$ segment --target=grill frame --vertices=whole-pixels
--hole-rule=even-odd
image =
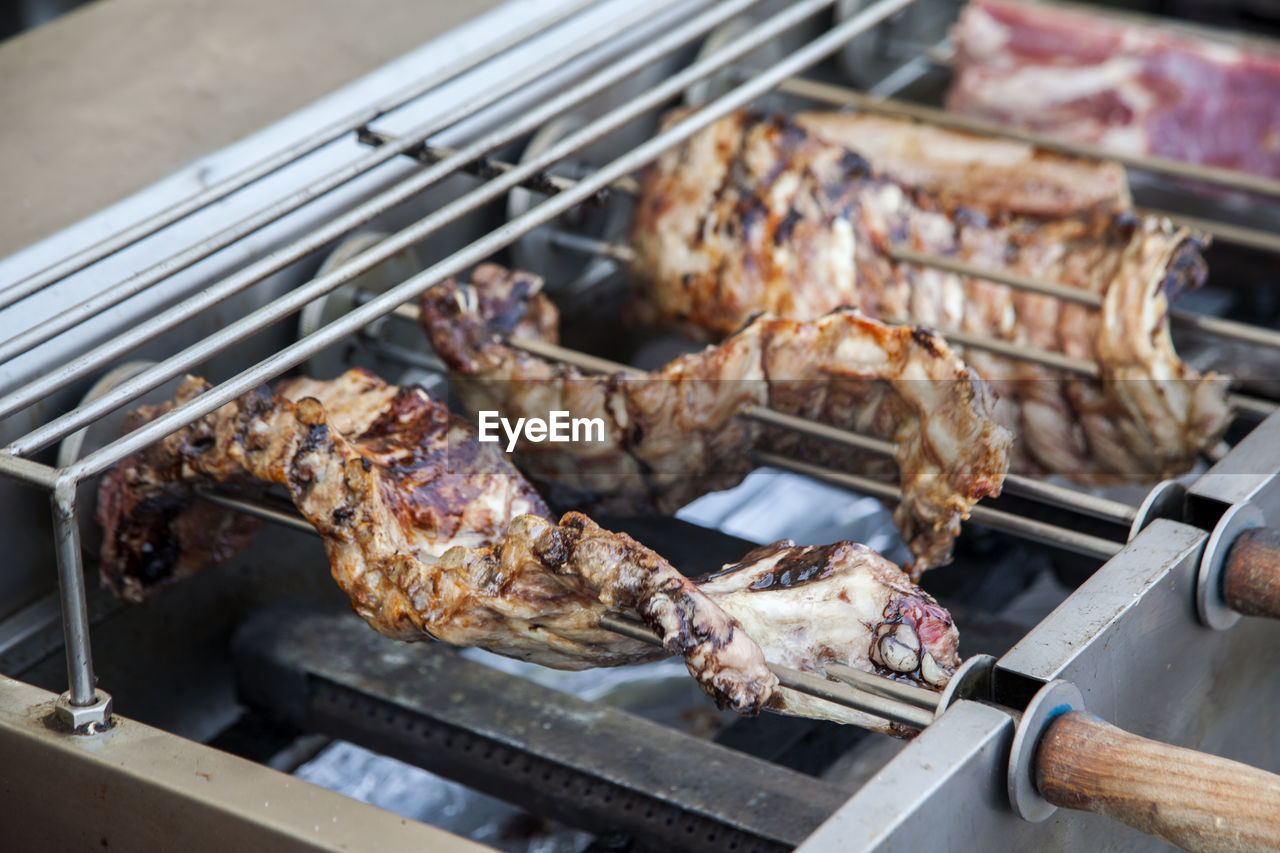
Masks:
[[[65,705],[94,696],[93,680],[88,642],[88,618],[84,584],[78,517],[81,512],[83,497],[78,486],[161,432],[161,428],[154,428],[148,435],[136,436],[113,447],[110,451],[62,468],[7,454],[0,455],[0,472],[17,481],[37,487],[50,493],[53,501],[59,574],[63,590],[61,597],[67,634],[71,690]],[[1225,506],[1251,500],[1262,504],[1269,518],[1274,518],[1279,500],[1271,494],[1270,484],[1275,472],[1280,466],[1280,460],[1275,460],[1264,483],[1251,490],[1243,489],[1234,479],[1231,486],[1223,486],[1221,481],[1241,476],[1241,469],[1248,471],[1247,449],[1238,446],[1200,481],[1192,486],[1192,497],[1184,508],[1184,518],[1200,527],[1182,531],[1193,538],[1192,529],[1206,536]],[[274,347],[269,369],[221,388],[221,392],[203,400],[199,406],[193,406],[180,417],[173,417],[165,428],[175,429],[268,378],[272,378],[312,354],[307,347],[289,350],[289,358],[280,358],[282,348]],[[614,180],[623,179],[642,158],[635,151],[656,151],[662,144],[651,140],[640,147],[630,149],[623,164],[597,173],[576,187],[564,190],[558,202],[546,210],[554,210],[563,205],[566,209],[577,201],[589,199]],[[361,328],[367,322],[392,312],[414,288],[403,288],[390,295],[377,298],[351,315],[352,319],[343,323],[340,330],[330,333],[334,341]],[[1002,659],[999,670],[1009,674],[1011,696],[1026,690],[1029,682],[1043,679],[1044,674],[1015,657],[1010,664]],[[1143,724],[1153,723],[1149,703],[1142,709],[1117,708],[1112,720],[1142,734],[1151,733]],[[472,248],[462,257],[480,260],[505,241],[515,240],[513,227],[503,226],[486,236],[502,235],[497,239],[491,239],[480,248]],[[1145,557],[1156,560],[1165,572],[1186,571],[1193,561],[1186,554],[1178,556]],[[753,94],[762,93],[769,88],[768,83],[755,82],[737,96],[745,101]],[[1280,425],[1274,417],[1253,432],[1261,438],[1271,435]],[[27,456],[34,455],[51,437],[18,445]],[[450,274],[442,263],[428,271],[431,277],[441,279]],[[1135,548],[1145,548],[1147,544],[1140,537],[1120,553],[1132,555]],[[405,153],[417,142],[412,135],[400,135]],[[1202,630],[1192,618],[1186,626],[1179,626],[1176,630]],[[999,735],[987,731],[976,739],[985,743]],[[1240,634],[1269,630],[1270,626],[1257,627],[1257,623],[1250,619],[1253,628]],[[1178,736],[1161,738],[1175,743],[1184,742],[1185,732],[1179,732]],[[1109,583],[1117,583],[1106,573],[1109,563],[1097,574]],[[471,263],[455,259],[452,264],[457,272]],[[920,802],[910,814],[926,815],[924,804]],[[1180,576],[1179,583],[1194,585],[1194,576],[1186,578]],[[711,3],[677,4],[707,9]],[[1135,593],[1140,601],[1147,601],[1147,592],[1139,590]],[[710,122],[709,114],[703,114],[695,124]],[[1097,663],[1094,659],[1086,656],[1072,660]],[[779,80],[792,76],[786,72],[775,72]],[[507,187],[494,191],[494,198],[506,193]],[[1037,635],[1033,632],[1023,643],[1033,642]],[[1215,641],[1221,645],[1223,634],[1214,634]],[[467,158],[454,156],[459,167]],[[905,754],[920,753],[913,745]],[[676,133],[662,137],[667,141],[676,138]],[[423,174],[401,168],[400,173]],[[1110,671],[1116,673],[1115,663],[1108,663]],[[1065,821],[1077,820],[1079,816],[1066,816]],[[1247,760],[1253,756],[1246,752],[1241,757]],[[830,4],[814,2],[814,8]],[[520,182],[509,177],[512,187]],[[1156,532],[1168,533],[1167,525]],[[979,750],[966,755],[987,754]],[[833,51],[839,48],[831,38]],[[531,217],[527,222],[533,223],[539,217]],[[1130,713],[1138,715],[1130,719],[1125,716]],[[1184,672],[1180,678],[1193,677]],[[427,287],[419,282],[415,287]],[[886,843],[892,845],[892,839],[886,839]],[[496,152],[502,146],[493,146]],[[547,220],[553,215],[546,212]],[[1086,698],[1092,698],[1086,690]]]

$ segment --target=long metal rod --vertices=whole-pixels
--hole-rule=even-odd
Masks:
[[[1123,525],[1130,525],[1137,516],[1137,507],[1121,502],[1028,476],[1017,474],[1007,474],[1005,480],[1005,491],[1010,494],[1038,501],[1084,515]]]
[[[1264,251],[1280,254],[1280,233],[1271,232],[1227,222],[1190,216],[1186,214],[1150,208],[1138,208],[1135,212],[1142,216],[1165,218],[1187,227],[1207,233],[1215,240]]]
[[[24,484],[52,492],[56,484],[58,475],[58,469],[48,465],[5,453],[0,453],[0,475]]]
[[[1092,360],[1078,358],[1058,352],[1011,342],[985,335],[949,328],[937,328],[937,332],[950,342],[965,347],[1035,364],[1090,379],[1098,379],[1102,375],[1099,366]],[[905,323],[910,318],[894,318]]]
[[[1005,126],[918,104],[861,92],[837,85],[798,78],[783,83],[780,90],[802,97],[839,105],[850,105],[867,111],[915,119],[933,124],[995,137],[1007,138],[1086,157],[1116,161],[1134,168],[1159,173],[1161,163],[1175,169],[1189,165],[1179,160],[1152,160],[1142,157],[1126,158],[1101,148],[1085,150],[1067,142],[1012,130]],[[1179,224],[1205,232],[1222,241],[1280,254],[1280,234],[1240,225],[1162,210],[1140,208],[1135,211],[1140,215],[1166,218]],[[1252,176],[1247,176],[1248,190],[1253,188]],[[1223,169],[1230,175],[1239,176],[1246,174]]]
[[[970,522],[1103,560],[1111,558],[1123,548],[1123,543],[1082,533],[1055,525],[1030,519],[1014,514],[978,505],[970,509]],[[870,478],[838,471],[769,452],[757,452],[752,455],[762,464],[805,475],[892,502],[901,500],[901,492],[896,486]]]
[[[894,699],[857,690],[844,683],[830,681],[817,675],[770,663],[769,668],[778,678],[781,686],[907,726],[922,730],[934,721],[934,713]]]
[[[939,333],[957,344],[1095,379],[1100,376],[1100,370],[1095,363],[1063,354],[987,336],[952,329],[946,330],[938,329]],[[560,231],[551,233],[550,244],[573,251],[612,258],[626,262],[634,261],[634,250],[626,246],[591,238],[581,237]],[[899,255],[898,260],[914,262],[918,256],[926,265],[934,257],[906,249],[889,249],[890,256]],[[1037,288],[1062,287],[1043,285],[1028,279]],[[909,318],[890,318],[894,322],[909,322]],[[997,282],[1006,283],[1003,273]],[[974,273],[980,272],[981,268],[973,267]],[[1077,289],[1063,287],[1064,291]]]
[[[939,693],[909,684],[874,675],[840,663],[828,663],[825,668],[826,674],[857,689],[905,702],[932,713],[936,711],[941,697]]]
[[[51,316],[46,320],[0,343],[0,363],[7,361],[68,330],[248,236],[419,145],[431,136],[458,123],[579,57],[614,39],[652,15],[652,10],[637,6],[630,15],[620,16],[590,35],[551,52],[524,75],[508,77],[478,93],[459,106],[422,124],[393,143],[373,149],[360,158],[184,250]]]
[[[522,187],[547,195],[557,194],[577,182],[572,179],[550,174],[534,176],[522,183]],[[470,162],[460,170],[487,180],[514,169],[517,165],[503,161],[486,158]],[[404,153],[427,165],[433,165],[457,153],[457,149],[423,144]],[[399,141],[399,137],[373,130],[364,130],[358,135],[361,141],[373,145],[393,144]],[[639,183],[632,178],[626,177],[614,183],[609,189],[634,195],[639,193]],[[601,242],[602,253],[609,254],[608,244]],[[616,249],[630,250],[619,245]]]
[[[925,707],[915,695],[908,701],[897,696],[856,685],[851,689],[816,676],[772,664],[768,664],[783,685],[861,711],[921,729],[934,719],[932,711],[920,711]],[[205,491],[200,493],[203,499],[222,507],[238,511],[305,533],[317,535],[315,528],[295,512],[286,512],[253,502]],[[657,646],[663,645],[656,634],[643,624],[620,615],[606,613],[601,617],[600,627],[638,641]],[[932,708],[937,706],[938,696],[920,688],[914,688],[920,693],[934,696]],[[871,675],[865,675],[872,682],[884,680]],[[905,687],[895,683],[893,687]]]
[[[634,263],[636,256],[635,250],[626,245],[583,236],[562,230],[557,230],[548,235],[548,241],[552,246],[575,252],[609,258],[629,266]]]
[[[1017,274],[976,265],[950,257],[920,252],[906,247],[890,247],[886,253],[894,260],[974,278],[978,278],[1021,290],[1046,295],[1100,310],[1104,301],[1100,295],[1091,291],[1054,282],[1041,281]],[[1175,308],[1169,311],[1171,319],[1178,323],[1217,337],[1266,348],[1280,349],[1280,332],[1249,324],[1212,317],[1207,317],[1197,313]]]
[[[777,83],[830,55],[848,40],[910,4],[911,0],[883,0],[788,56],[755,79],[737,87],[596,171],[571,189],[545,201],[431,267],[204,394],[79,461],[68,471],[77,478],[99,473],[132,452],[185,425],[335,343],[447,278],[482,260],[674,147],[720,118],[770,90]],[[652,108],[691,83],[721,68],[830,4],[830,0],[796,3],[735,41],[561,141],[538,158],[439,209],[417,225],[421,229],[442,227],[464,212],[495,197]],[[252,322],[273,321],[289,311],[291,293],[161,364],[162,372],[171,377],[185,369],[184,359],[198,361],[213,348],[229,346]],[[59,427],[41,430],[47,442],[61,429],[63,436],[96,418],[85,418],[86,408],[61,417]],[[115,397],[107,412],[151,388],[139,376],[121,386],[129,391]],[[30,435],[10,446],[10,452],[34,444]],[[296,290],[308,300],[318,295],[306,286]]]
[[[1097,309],[1102,307],[1102,298],[1093,292],[1057,283],[1040,281],[1014,273],[978,266],[950,257],[923,253],[904,246],[890,246],[885,253],[893,260],[941,270],[969,277],[978,278]],[[1095,379],[1101,376],[1100,368],[1093,362],[1056,352],[955,329],[939,330],[942,335],[957,344]],[[1175,322],[1217,337],[1251,345],[1280,349],[1280,331],[1174,308],[1168,313]],[[610,258],[625,263],[634,261],[635,251],[627,246],[556,230],[549,236],[551,244],[568,250]],[[893,318],[897,322],[908,322],[908,318]]]
[[[1228,403],[1235,411],[1249,414],[1264,419],[1275,413],[1280,406],[1279,404],[1270,400],[1239,393],[1228,393],[1227,398]]]
[[[291,512],[271,507],[259,502],[253,502],[233,497],[210,490],[200,490],[198,493],[201,499],[218,506],[228,509],[235,510],[295,531],[311,534],[317,533],[314,527],[295,511]]]
[[[257,282],[312,253],[502,145],[542,126],[545,122],[678,49],[696,37],[753,5],[757,0],[728,0],[516,119],[512,123],[489,134],[304,237],[103,344],[0,400],[0,419],[32,404],[74,381],[101,370],[103,366]],[[235,335],[216,334],[205,341],[208,356],[274,323],[292,310],[333,290],[416,243],[455,218],[498,197],[506,189],[494,190],[514,175],[512,187],[546,170],[556,159],[543,155],[533,165],[527,164],[462,197],[472,201],[464,206],[462,199],[383,240],[328,273],[297,289],[294,293],[242,318]],[[181,355],[121,386],[109,400],[104,398],[90,413],[77,413],[75,426],[48,424],[14,447],[38,448],[53,442],[159,385],[188,367],[184,364],[169,371],[166,365],[178,363]],[[619,113],[615,111],[587,128],[603,128],[602,134],[615,124],[601,124]],[[723,61],[727,64],[740,54],[736,52]],[[548,153],[564,150],[562,144]]]
[[[938,329],[939,334],[955,344],[1017,360],[1025,361],[1091,379],[1099,379],[1102,371],[1095,362],[1052,351],[955,329]],[[572,250],[625,258],[630,248],[589,238],[570,239],[560,231],[552,234],[552,242]],[[1272,401],[1234,392],[1227,395],[1227,402],[1235,411],[1263,418],[1270,416],[1280,405]],[[1196,325],[1203,321],[1208,325],[1225,324],[1235,328],[1235,333],[1243,336],[1254,334],[1269,337],[1280,334],[1254,326],[1181,312],[1189,317],[1188,325]],[[1024,496],[1047,495],[1062,488],[1038,481],[1028,481]],[[1108,510],[1103,516],[1081,507],[1080,511],[1103,518],[1114,519],[1114,514]],[[909,323],[909,318],[889,318],[893,321]],[[980,277],[986,271],[975,268]],[[922,256],[932,261],[935,256]],[[1020,490],[1024,487],[1019,484],[1014,487]]]
[[[95,698],[95,683],[90,642],[88,612],[83,574],[82,555],[76,505],[76,486],[61,480],[51,495],[55,542],[67,668],[71,704],[83,706],[92,704]]]
[[[598,0],[579,0],[481,49],[468,54],[376,103],[327,126],[314,134],[170,207],[0,291],[0,308],[6,307],[114,253],[271,174],[368,123],[426,94],[436,88],[556,26],[595,4]]]
[[[768,667],[778,678],[782,686],[897,723],[921,729],[929,725],[934,719],[934,712],[892,697],[863,691],[849,685],[830,681],[819,676],[769,662]],[[646,626],[621,615],[606,613],[600,619],[600,626],[615,633],[653,645],[661,645],[659,638]]]
[[[1064,354],[954,329],[938,330],[945,338],[959,345],[1060,370],[1091,379],[1100,379],[1101,371],[1096,363]],[[1064,298],[1080,304],[1098,306],[1101,300],[1095,294],[1062,285],[1046,283],[914,251],[904,247],[890,247],[888,254],[896,260],[930,266]],[[1009,475],[1005,480],[1010,492],[1056,504],[1094,517],[1126,523],[1135,517],[1136,509],[1126,504],[1101,499],[1067,488],[1017,475]],[[1170,313],[1180,322],[1224,337],[1270,346],[1280,346],[1280,333],[1255,326],[1174,309]],[[623,263],[632,263],[635,251],[627,246],[555,230],[550,236],[551,244],[573,251],[613,258]],[[1228,403],[1237,411],[1264,418],[1280,407],[1272,401],[1231,392],[1227,397]],[[567,361],[578,356],[588,360],[592,357],[564,350],[561,358],[547,350],[542,354]],[[600,360],[606,367],[583,367],[608,372],[631,369]],[[409,319],[416,319],[416,309],[409,308]]]
[[[1136,515],[1136,508],[1130,505],[1017,474],[1007,474],[1003,484],[1010,493],[1037,500],[1080,513],[1121,524],[1130,524]],[[743,410],[740,415],[774,426],[891,458],[895,449],[892,442],[863,435],[844,429],[773,410],[763,406],[753,405]],[[632,375],[646,375],[646,371],[535,339],[513,338],[507,341],[511,346],[541,357],[575,366],[596,373],[622,373]],[[396,309],[395,315],[417,322],[419,309],[409,304]]]
[[[1131,155],[1084,143],[1067,142],[1044,135],[1013,129],[997,123],[910,103],[874,97],[846,87],[800,78],[792,78],[779,85],[779,91],[826,103],[854,107],[871,112],[908,117],[955,129],[1010,139],[1065,154],[1118,162],[1126,167],[1156,174],[1197,181],[1254,194],[1280,196],[1280,180],[1229,169],[1185,162],[1164,157]]]
[[[1101,297],[1096,293],[1080,288],[1054,282],[1045,282],[1015,273],[976,265],[954,258],[921,252],[902,245],[890,245],[884,253],[892,260],[940,270],[974,278],[979,278],[1025,291],[1057,298],[1062,300],[1099,309],[1102,304]]]
[[[1005,285],[1023,291],[1035,293],[1096,309],[1102,308],[1102,297],[1095,292],[1055,282],[1042,281],[1015,273],[977,265],[952,257],[921,252],[905,246],[889,246],[885,254],[893,260]],[[1168,313],[1175,322],[1217,337],[1273,349],[1280,349],[1280,331],[1174,308]],[[630,247],[556,231],[551,237],[550,244],[574,251],[608,257],[628,263],[634,260],[635,253]],[[1084,361],[1041,350],[1013,356],[1085,375],[1097,376],[1097,371]],[[1025,348],[983,336],[973,335],[968,339],[975,342],[965,345],[991,348],[1000,346]],[[945,334],[957,340],[966,333],[953,331]]]
[[[1280,331],[1269,329],[1251,324],[1223,319],[1181,309],[1174,308],[1170,310],[1170,318],[1180,325],[1197,330],[1214,337],[1271,349],[1280,349]]]

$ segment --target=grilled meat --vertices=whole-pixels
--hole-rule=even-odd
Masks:
[[[538,443],[523,439],[517,448],[523,470],[573,499],[616,514],[651,509],[670,514],[704,492],[731,487],[751,469],[750,450],[762,446],[837,465],[892,477],[894,462],[767,428],[739,414],[751,406],[762,406],[891,440],[903,496],[894,518],[917,559],[916,572],[948,561],[962,519],[982,496],[998,494],[1007,469],[1012,436],[992,418],[993,401],[984,382],[959,360],[941,339],[921,328],[891,327],[845,310],[807,322],[760,316],[719,345],[679,358],[652,374],[585,375],[574,367],[553,363],[507,345],[506,336],[556,342],[559,320],[536,275],[482,264],[467,285],[450,280],[426,292],[421,299],[421,319],[440,357],[465,378],[458,384],[465,404],[474,413],[492,409],[512,418],[545,418],[556,409],[604,421],[603,440]]]
[[[844,542],[825,550],[780,544],[723,571],[704,590],[626,534],[608,532],[574,511],[555,522],[536,493],[494,446],[478,443],[473,432],[419,388],[390,386],[365,371],[354,370],[331,382],[297,380],[244,396],[122,462],[105,476],[100,488],[98,521],[103,525],[102,578],[119,594],[137,601],[154,586],[211,560],[224,559],[246,543],[242,532],[218,546],[183,535],[195,513],[219,530],[240,530],[216,516],[236,516],[200,503],[196,489],[209,484],[246,489],[280,485],[323,539],[335,579],[362,618],[387,636],[405,640],[435,638],[565,669],[628,664],[651,659],[662,651],[599,628],[600,615],[610,611],[634,614],[658,634],[667,652],[681,654],[700,685],[721,704],[749,714],[764,708],[892,729],[888,723],[778,687],[760,647],[816,672],[832,659],[936,687],[946,681],[956,664],[956,632],[946,613],[894,566],[864,547]],[[886,634],[900,635],[917,656],[880,653]],[[188,376],[174,402],[189,401],[209,386]],[[814,607],[835,617],[836,625],[804,626]],[[135,424],[168,409],[168,405],[141,410]],[[760,631],[760,645],[744,629]]]
[[[1118,153],[1159,156],[1235,169],[1267,177],[1280,178],[1280,53],[1262,47],[1198,37],[1166,27],[1107,16],[1097,9],[1082,11],[1044,3],[977,0],[967,5],[951,35],[956,49],[947,106],[955,111],[1049,134],[1058,138],[1094,144]]]
[[[847,114],[807,114],[790,120],[741,112],[725,118],[656,162],[645,178],[633,234],[642,319],[675,322],[720,339],[761,310],[806,320],[847,304],[880,319],[964,331],[1097,362],[1100,380],[1072,379],[1044,366],[971,350],[964,357],[1001,392],[1000,418],[1019,438],[1014,466],[1021,471],[1065,473],[1084,480],[1167,477],[1185,471],[1201,450],[1217,441],[1229,420],[1222,377],[1199,375],[1176,357],[1167,327],[1168,300],[1179,288],[1199,285],[1205,274],[1199,237],[1164,220],[1135,216],[1116,166],[1066,158],[1012,143],[950,132],[907,121]],[[884,250],[897,244],[1096,293],[1104,300],[1101,311],[983,281],[892,262]]]

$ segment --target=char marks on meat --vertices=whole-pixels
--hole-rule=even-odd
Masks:
[[[419,388],[390,386],[365,371],[353,370],[330,382],[295,380],[245,395],[130,457],[103,476],[97,516],[105,531],[101,565],[104,581],[122,596],[138,601],[154,587],[240,550],[250,534],[238,514],[202,503],[196,491],[204,486],[257,491],[280,486],[323,540],[335,579],[361,617],[383,634],[403,640],[437,639],[565,669],[621,665],[653,659],[663,652],[599,627],[600,617],[610,611],[635,615],[658,634],[667,652],[683,655],[691,674],[718,703],[747,714],[766,709],[815,715],[892,731],[888,722],[780,689],[747,625],[758,626],[765,644],[788,646],[792,664],[818,673],[829,660],[895,673],[928,687],[943,684],[956,665],[955,630],[945,612],[883,558],[849,542],[808,559],[805,550],[783,543],[768,558],[823,562],[811,583],[741,595],[705,591],[627,535],[605,530],[575,511],[555,522],[534,490],[493,445],[479,443],[468,426]],[[858,618],[841,628],[768,632],[790,610],[797,625],[819,601]],[[876,659],[877,635],[889,624],[910,624],[915,638],[907,643],[930,654]],[[208,383],[188,376],[172,403],[139,411],[134,426],[202,393]],[[759,560],[751,555],[731,573],[751,578]],[[197,521],[207,527],[199,537],[191,532]]]
[[[1019,436],[1014,466],[1021,471],[1063,473],[1085,480],[1167,477],[1184,472],[1202,450],[1217,441],[1229,420],[1222,377],[1199,375],[1177,357],[1168,334],[1168,299],[1181,288],[1198,286],[1205,274],[1200,237],[1165,220],[1135,216],[1119,167],[1051,154],[1027,145],[948,131],[907,120],[852,114],[802,114],[791,120],[740,112],[721,120],[659,160],[645,175],[633,233],[638,310],[643,320],[675,323],[721,339],[760,311],[808,320],[846,305],[883,320],[958,330],[1092,361],[1101,369],[1099,381],[1069,378],[1048,367],[968,349],[964,358],[1001,393],[998,417]],[[1082,289],[1102,296],[1101,310],[1000,285],[891,261],[885,251],[892,244]]]
[[[1280,52],[1249,45],[1194,36],[1162,26],[1110,17],[1097,8],[1084,11],[1039,2],[1027,3],[1010,0],[975,0],[966,6],[952,34],[955,52],[953,80],[946,104],[954,111],[1132,155],[1154,155],[1239,170],[1280,179]]]
[[[961,522],[981,497],[998,494],[1008,466],[1012,436],[993,419],[994,401],[986,385],[936,336],[921,328],[888,326],[844,310],[807,322],[760,316],[718,345],[681,357],[651,374],[584,374],[574,367],[548,361],[506,344],[506,331],[554,343],[559,325],[553,304],[540,292],[543,280],[531,274],[486,264],[476,269],[469,284],[447,281],[422,296],[421,319],[440,356],[464,378],[457,384],[468,410],[498,410],[508,418],[545,418],[556,409],[604,421],[605,441],[519,443],[521,470],[603,511],[626,514],[648,509],[671,514],[702,493],[735,485],[751,468],[750,450],[763,446],[830,465],[892,477],[896,466],[904,498],[895,509],[895,520],[916,557],[916,571],[946,563]],[[765,427],[739,415],[750,406],[762,406],[892,441],[895,460],[875,459],[835,444]]]

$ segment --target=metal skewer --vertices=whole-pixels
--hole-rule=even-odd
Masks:
[[[1003,483],[1010,493],[1039,500],[1067,509],[1122,524],[1131,523],[1137,510],[1128,504],[1086,494],[1075,490],[1016,474],[1007,474]],[[859,434],[842,428],[816,422],[761,406],[753,405],[743,410],[740,415],[780,428],[887,457],[893,457],[894,445],[889,441]],[[512,338],[507,341],[510,345],[535,355],[575,366],[595,373],[624,373],[630,375],[648,375],[643,370],[582,353],[535,339]],[[417,308],[403,305],[404,311],[396,310],[399,316],[417,318]]]
[[[885,253],[892,260],[940,270],[972,278],[977,278],[1096,309],[1102,308],[1102,297],[1097,293],[1061,283],[1042,281],[1016,273],[979,266],[955,258],[921,252],[905,246],[889,246]],[[1087,361],[1044,350],[1034,350],[1015,344],[957,330],[939,331],[944,336],[960,344],[1094,378],[1099,375],[1096,366]],[[1174,321],[1214,336],[1247,344],[1280,350],[1280,332],[1245,323],[1204,316],[1195,312],[1172,308],[1169,313]],[[628,246],[557,231],[551,235],[549,242],[554,246],[583,253],[604,256],[628,264],[635,259],[635,251]]]
[[[970,509],[970,520],[977,524],[1084,555],[1104,560],[1113,557],[1124,547],[1123,543],[1087,534],[991,508],[978,505]],[[827,467],[804,462],[778,454],[758,450],[751,455],[761,464],[801,474],[891,502],[901,501],[901,491],[894,485],[858,475],[833,470]]]
[[[1254,249],[1280,254],[1280,234],[1264,231],[1246,226],[1191,216],[1186,214],[1151,208],[1136,208],[1137,215],[1168,219],[1176,224],[1181,225],[1209,234],[1214,240]]]
[[[1079,513],[1124,525],[1130,524],[1136,516],[1136,508],[1128,504],[1088,494],[1069,488],[1017,474],[1007,474],[1003,484],[1010,493],[1037,500]],[[742,409],[739,415],[773,426],[890,458],[894,453],[894,445],[889,441],[859,434],[851,431],[757,405]],[[644,370],[535,339],[513,338],[506,341],[509,345],[534,355],[574,366],[592,373],[644,376],[649,374]],[[419,319],[419,308],[410,304],[403,304],[395,309],[393,316],[417,323]]]
[[[885,253],[894,260],[931,268],[973,278],[978,278],[1022,290],[1041,294],[1097,309],[1102,309],[1102,297],[1094,292],[1054,282],[1044,282],[1014,273],[986,268],[953,258],[919,252],[906,247],[890,246]],[[1173,308],[1169,313],[1172,320],[1212,335],[1248,344],[1280,350],[1280,332],[1242,323]]]
[[[866,111],[911,118],[954,129],[1013,140],[1070,155],[1117,162],[1126,167],[1151,173],[1212,184],[1230,189],[1271,196],[1280,196],[1280,180],[1264,177],[1230,169],[1190,163],[1163,157],[1130,155],[1083,143],[1067,142],[1039,134],[1009,128],[995,122],[978,119],[912,103],[876,97],[845,87],[792,76],[778,85],[778,91],[829,104],[855,107]]]
[[[905,702],[930,712],[935,712],[939,704],[939,695],[932,691],[909,684],[874,675],[839,663],[828,663],[824,669],[828,677],[833,677],[857,689]]]
[[[1004,488],[1011,494],[1036,500],[1085,515],[1124,525],[1131,524],[1138,510],[1129,504],[1097,496],[1024,475],[1009,472],[1004,479]],[[895,449],[891,442],[759,406],[750,406],[738,414],[770,425],[891,458]],[[572,365],[594,373],[620,373],[639,376],[648,374],[640,369],[534,339],[508,339],[508,344],[535,355]],[[1234,408],[1267,418],[1279,405],[1263,399],[1233,393],[1228,395],[1228,401]],[[395,316],[418,322],[418,309],[410,304],[396,308]],[[960,344],[974,339],[980,344],[990,343],[975,336],[941,333]],[[1027,348],[1009,344],[1009,356],[1020,357]],[[1097,377],[1096,368],[1091,371],[1082,375]],[[1081,362],[1063,355],[1064,361]]]
[[[610,258],[629,266],[634,262],[636,255],[635,250],[625,245],[582,236],[561,230],[555,230],[549,236],[549,243],[553,246],[572,251]]]
[[[925,705],[923,697],[911,693],[911,702],[900,699],[900,689],[909,686],[893,682],[891,687],[873,693],[865,689],[862,684],[853,685],[829,681],[817,675],[770,663],[769,667],[782,686],[905,726],[922,729],[933,721],[940,696],[922,688],[914,688],[918,693],[934,697],[932,706]],[[295,512],[290,512],[208,490],[200,490],[201,498],[221,507],[237,511],[302,532],[317,535],[315,528]],[[604,613],[599,622],[601,628],[651,645],[662,646],[660,638],[644,624],[615,613]],[[888,681],[866,673],[863,682]]]
[[[782,686],[910,727],[923,729],[933,721],[940,695],[920,688],[915,688],[919,693],[931,695],[934,699],[931,706],[922,705],[923,699],[918,697],[911,704],[894,696],[865,691],[858,686],[830,681],[820,676],[769,662],[768,667],[778,678]],[[600,620],[600,626],[615,633],[653,645],[661,645],[659,638],[647,627],[629,618],[614,613],[605,613]],[[866,680],[884,681],[897,687],[905,686],[864,673]]]
[[[890,247],[887,253],[893,259],[932,267],[1052,296],[1087,306],[1100,307],[1102,301],[1096,294],[1056,283],[1042,282],[1015,274],[979,267],[949,258],[916,252],[904,247]],[[1094,361],[956,329],[937,328],[937,333],[955,344],[1097,380],[1102,373]],[[1179,322],[1213,335],[1245,343],[1280,349],[1280,332],[1173,308],[1169,315]],[[627,263],[634,259],[634,250],[626,246],[558,231],[552,233],[550,242],[565,249],[609,257]],[[1229,404],[1238,411],[1265,418],[1275,411],[1280,405],[1267,400],[1231,392],[1227,397]],[[909,322],[901,318],[886,318],[891,322]]]

